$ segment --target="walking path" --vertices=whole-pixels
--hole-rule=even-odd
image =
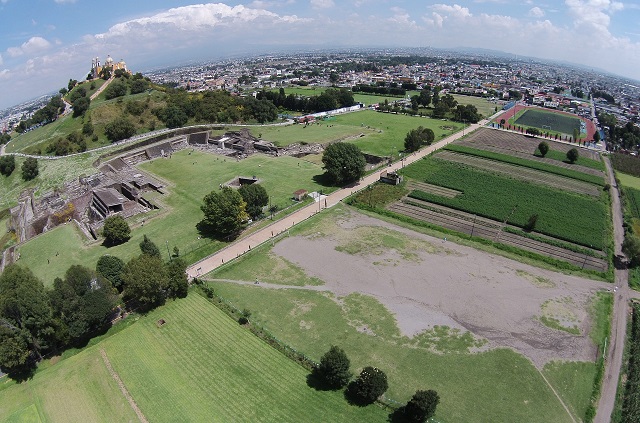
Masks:
[[[201,276],[234,259],[246,253],[256,247],[287,231],[297,223],[302,222],[320,212],[321,208],[327,208],[337,204],[352,194],[371,185],[379,180],[379,170],[353,184],[332,193],[318,203],[313,203],[237,241],[209,256],[195,263],[186,270],[190,279]],[[386,168],[387,171],[396,171],[426,156],[471,132],[487,124],[495,115],[490,118],[471,125],[467,128],[413,154],[405,157]]]
[[[622,365],[629,308],[629,302],[631,298],[640,299],[640,293],[631,290],[628,285],[628,270],[615,268],[614,273],[615,285],[617,289],[614,295],[614,300],[609,347],[605,359],[605,368],[601,392],[594,423],[609,423],[615,405],[616,393]],[[605,163],[611,187],[613,223],[614,229],[614,253],[616,257],[623,257],[621,246],[624,240],[623,220],[619,189],[616,183],[609,158],[605,157]]]
[[[133,398],[128,391],[122,380],[114,369],[104,349],[100,349],[100,352],[105,365],[109,373],[117,383],[124,397],[125,397],[136,414],[138,418],[141,423],[148,423],[148,421],[138,406]]]

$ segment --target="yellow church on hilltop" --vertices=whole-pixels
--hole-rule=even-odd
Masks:
[[[130,72],[127,68],[126,63],[122,60],[118,62],[114,62],[110,55],[107,55],[107,58],[103,66],[101,63],[99,57],[92,58],[92,62],[90,75],[94,78],[98,78],[103,69],[110,68],[112,72],[119,69],[123,70],[130,73]]]

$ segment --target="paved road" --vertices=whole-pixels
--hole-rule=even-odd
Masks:
[[[616,392],[621,370],[629,309],[629,302],[631,298],[640,298],[640,294],[628,288],[628,269],[615,269],[614,274],[617,290],[614,295],[614,302],[609,345],[606,357],[604,374],[600,397],[594,423],[609,423],[615,403]],[[622,211],[619,198],[619,191],[615,181],[609,158],[605,156],[605,163],[611,187],[615,256],[622,256],[621,246],[624,240],[624,233]]]
[[[381,170],[367,176],[353,185],[338,190],[324,198],[318,203],[311,204],[235,242],[206,258],[195,263],[187,269],[189,278],[201,276],[234,259],[249,251],[257,246],[270,240],[274,237],[287,231],[295,225],[319,213],[321,209],[335,205],[353,193],[365,188],[379,180]],[[465,130],[452,135],[412,155],[407,156],[388,167],[387,171],[395,171],[424,157],[469,133],[487,124],[490,120],[484,120],[478,123],[470,125]]]

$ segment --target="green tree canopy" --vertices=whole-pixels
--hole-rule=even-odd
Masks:
[[[419,126],[418,128],[410,130],[406,135],[404,143],[405,151],[409,152],[413,152],[418,150],[421,146],[426,145],[430,145],[434,141],[435,137],[433,130]]]
[[[325,150],[323,154],[322,161],[324,165],[325,172],[331,182],[336,185],[342,185],[356,181],[364,175],[366,163],[364,156],[358,147],[349,143],[338,142],[329,145]]]
[[[187,264],[185,260],[179,257],[171,260],[167,265],[168,286],[167,293],[167,297],[172,298],[183,298],[187,296],[188,292],[188,281],[186,272]]]
[[[344,350],[336,346],[332,346],[322,357],[318,366],[313,370],[312,375],[318,382],[321,387],[325,387],[331,389],[338,389],[342,388],[348,384],[352,376],[350,369],[350,362]]]
[[[71,343],[88,339],[96,330],[106,327],[110,322],[110,317],[116,302],[116,296],[109,281],[96,275],[92,270],[75,264],[67,270],[64,279],[55,278],[53,289],[50,293],[51,303],[54,314],[65,326]]]
[[[130,227],[124,218],[120,215],[106,217],[102,231],[105,240],[108,245],[117,245],[126,242],[130,237]]]
[[[73,109],[73,117],[78,117],[84,115],[85,112],[89,109],[90,103],[90,99],[87,97],[79,97],[72,103]]]
[[[629,258],[630,266],[632,267],[636,267],[640,266],[640,237],[630,234],[626,234],[622,247],[623,253]]]
[[[579,153],[577,149],[575,148],[573,148],[567,151],[566,156],[568,160],[571,163],[575,163],[578,159],[579,157]]]
[[[383,371],[375,367],[367,366],[361,372],[357,379],[350,384],[348,390],[348,396],[355,402],[361,404],[370,404],[376,401],[388,388],[387,376]]]
[[[549,145],[547,142],[543,141],[539,143],[538,148],[539,151],[541,156],[544,157],[545,157],[549,150]]]
[[[401,408],[403,416],[406,420],[412,423],[424,423],[434,415],[440,400],[439,396],[435,390],[418,390],[408,402],[405,406]]]
[[[254,219],[262,215],[262,211],[264,206],[268,205],[269,197],[265,188],[261,185],[257,183],[246,185],[242,185],[238,191],[242,197],[246,204],[246,211]]]
[[[15,373],[20,375],[31,370],[40,356],[55,344],[55,331],[52,319],[48,296],[41,281],[35,277],[29,269],[12,264],[5,268],[4,272],[0,276],[0,329],[0,369],[11,375]]]
[[[12,174],[15,169],[16,165],[15,160],[15,156],[11,155],[8,155],[0,157],[0,174],[1,174],[8,177]]]
[[[38,163],[37,159],[32,157],[27,157],[23,163],[21,168],[22,176],[23,180],[28,181],[34,179],[38,176],[39,172]]]
[[[142,240],[139,245],[142,254],[153,256],[160,258],[161,256],[160,251],[156,244],[148,238],[145,233]]]
[[[224,187],[217,191],[213,191],[205,196],[201,208],[204,214],[204,218],[202,222],[205,226],[216,234],[223,237],[229,237],[237,234],[241,228],[243,224],[249,217],[246,211],[246,203],[237,191],[229,187]]]
[[[134,125],[128,118],[124,117],[119,117],[110,122],[105,125],[105,134],[109,140],[113,142],[125,139],[130,137],[134,135],[136,131]]]
[[[165,265],[159,257],[143,254],[130,260],[125,267],[123,274],[124,285],[123,298],[129,307],[136,308],[143,312],[150,310],[165,303],[165,292],[168,287],[168,277]]]
[[[103,255],[98,260],[96,267],[97,274],[108,280],[114,288],[121,292],[123,288],[122,274],[125,267],[124,261],[117,257],[112,255]]]
[[[124,96],[127,94],[127,84],[123,81],[119,79],[112,81],[109,85],[104,91],[105,98],[108,100],[111,99]]]

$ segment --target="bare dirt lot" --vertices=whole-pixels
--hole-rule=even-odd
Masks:
[[[528,357],[539,369],[550,360],[595,360],[597,352],[588,335],[591,323],[588,311],[594,295],[598,290],[609,288],[607,284],[544,270],[444,240],[417,233],[353,211],[348,211],[335,221],[335,229],[285,239],[275,245],[273,252],[298,265],[307,273],[324,281],[325,285],[308,288],[329,291],[340,297],[356,292],[373,296],[393,313],[403,334],[412,336],[439,325],[470,332],[489,341],[483,348],[510,347]],[[371,231],[379,234],[380,229],[393,232],[408,243],[382,249],[375,245],[377,237],[370,237],[364,242],[353,239]],[[553,329],[543,324],[541,320],[554,322],[566,330]]]

